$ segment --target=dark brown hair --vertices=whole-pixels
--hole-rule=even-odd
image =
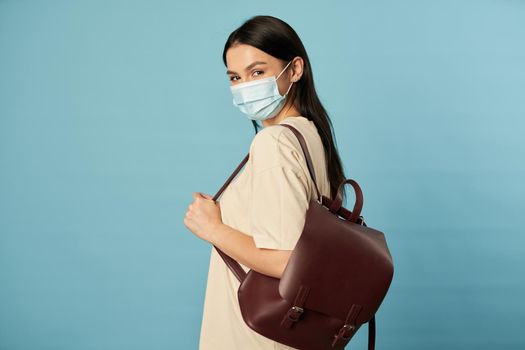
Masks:
[[[276,58],[283,60],[283,66],[296,56],[300,56],[304,62],[303,75],[292,87],[286,98],[292,100],[300,115],[314,122],[323,143],[327,167],[327,171],[331,189],[330,198],[335,198],[338,187],[345,179],[343,167],[337,148],[332,123],[315,90],[312,70],[308,56],[302,42],[294,29],[285,22],[275,17],[262,15],[250,18],[230,34],[225,44],[223,52],[223,62],[227,67],[226,54],[228,49],[237,44],[246,44],[257,48]],[[256,121],[252,120],[256,134],[261,127]],[[344,204],[346,201],[346,195],[344,189],[341,194]]]

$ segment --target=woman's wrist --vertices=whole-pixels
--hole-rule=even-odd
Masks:
[[[208,241],[213,245],[217,246],[220,244],[221,238],[224,232],[225,224],[221,222],[211,227],[210,232],[208,236],[209,237]]]

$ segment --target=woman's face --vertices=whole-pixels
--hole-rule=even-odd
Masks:
[[[227,68],[227,73],[231,85],[235,85],[241,83],[269,77],[273,75],[277,77],[288,63],[274,57],[252,46],[243,44],[239,44],[229,48],[226,54]],[[282,96],[286,92],[292,81],[297,81],[299,77],[296,71],[296,66],[301,59],[296,57],[292,63],[288,67],[279,77],[277,81],[279,92]]]

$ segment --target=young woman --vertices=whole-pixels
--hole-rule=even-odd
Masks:
[[[195,191],[183,223],[196,235],[214,245],[239,262],[245,271],[252,269],[272,277],[280,278],[292,251],[302,232],[309,201],[316,194],[299,141],[292,131],[279,124],[289,124],[295,127],[304,137],[312,159],[319,192],[333,199],[338,186],[345,178],[341,161],[335,146],[331,122],[315,91],[312,70],[305,48],[295,31],[282,20],[269,16],[254,16],[231,33],[224,47],[223,55],[234,103],[254,124],[255,134],[249,150],[249,159],[244,168],[229,185],[215,204],[211,196]],[[256,333],[243,321],[237,298],[239,282],[212,246],[199,343],[199,350],[238,350],[293,349]]]

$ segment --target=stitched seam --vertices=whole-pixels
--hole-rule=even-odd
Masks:
[[[254,172],[252,172],[253,175],[257,175],[266,172],[264,171],[268,171],[278,167],[283,167],[283,165],[281,164],[277,164],[275,165],[270,167]]]

